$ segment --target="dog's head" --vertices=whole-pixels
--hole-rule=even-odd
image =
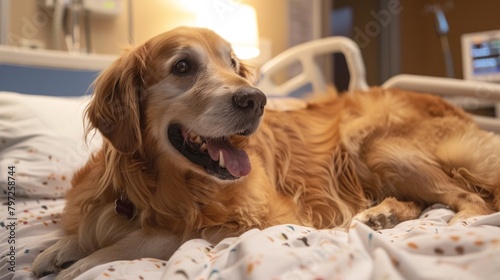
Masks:
[[[221,180],[233,180],[248,175],[251,169],[249,157],[244,149],[246,138],[256,130],[263,114],[266,98],[264,94],[252,85],[252,71],[235,56],[229,43],[208,29],[181,27],[155,37],[144,44],[126,53],[100,75],[94,85],[93,99],[87,110],[87,116],[90,121],[90,126],[98,129],[119,153],[146,155],[151,152],[158,153],[155,157],[164,156],[173,161],[181,168],[187,168],[201,174]]]

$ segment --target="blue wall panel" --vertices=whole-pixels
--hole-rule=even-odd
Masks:
[[[95,71],[72,70],[64,69],[65,70],[37,67],[24,66],[4,64],[0,64],[0,91],[9,91],[32,94],[59,96],[78,96],[90,94],[90,86],[99,73]]]

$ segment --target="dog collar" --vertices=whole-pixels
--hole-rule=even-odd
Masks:
[[[130,219],[134,217],[135,213],[135,207],[131,201],[124,195],[123,194],[120,198],[115,200],[115,208],[114,208],[116,213],[124,216],[128,219]]]

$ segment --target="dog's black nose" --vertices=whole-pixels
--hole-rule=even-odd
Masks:
[[[262,116],[267,99],[264,93],[256,88],[251,87],[245,88],[240,90],[233,95],[233,104],[239,109],[246,111],[249,113],[254,113],[254,116],[257,117]]]

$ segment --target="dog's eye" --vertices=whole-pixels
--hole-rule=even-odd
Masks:
[[[233,69],[237,70],[237,66],[238,66],[237,62],[235,58],[231,58],[231,65]]]
[[[173,70],[175,74],[184,74],[190,71],[191,70],[191,66],[190,65],[186,60],[181,60],[177,62],[176,63]]]

